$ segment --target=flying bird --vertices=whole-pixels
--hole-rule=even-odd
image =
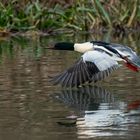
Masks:
[[[54,84],[59,84],[63,86],[61,87],[77,87],[80,85],[87,83],[96,82],[104,79],[112,73],[112,72],[120,67],[119,61],[123,61],[126,66],[130,69],[136,72],[138,72],[140,67],[140,59],[136,53],[136,52],[127,46],[122,45],[120,44],[110,43],[99,41],[90,41],[92,42],[78,43],[70,43],[66,42],[56,43],[54,47],[54,49],[59,50],[73,50],[82,53],[84,53],[78,61],[72,66],[63,72],[53,77],[52,80]]]

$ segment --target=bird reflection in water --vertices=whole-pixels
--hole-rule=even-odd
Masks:
[[[57,95],[55,95],[56,99],[62,102],[68,106],[73,108],[75,113],[74,115],[74,113],[59,121],[58,124],[68,126],[75,126],[77,129],[77,133],[79,138],[87,138],[101,136],[123,135],[127,133],[129,133],[129,129],[131,129],[131,125],[137,124],[139,123],[140,125],[140,101],[135,101],[129,104],[126,102],[118,100],[118,98],[115,98],[113,94],[104,89],[100,87],[94,86],[87,86],[85,87],[81,87],[77,89],[64,89],[60,92],[62,93],[57,93]],[[76,115],[78,111],[79,115]]]

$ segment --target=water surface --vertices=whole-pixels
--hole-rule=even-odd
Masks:
[[[97,85],[92,85],[83,87],[76,89],[63,89],[59,86],[53,86],[49,81],[49,77],[55,75],[68,67],[80,57],[80,54],[66,51],[58,51],[47,49],[47,48],[52,46],[55,42],[64,41],[81,42],[95,40],[101,40],[114,42],[129,45],[133,49],[139,53],[140,35],[136,34],[130,34],[126,37],[120,37],[107,33],[105,34],[79,35],[75,34],[44,37],[21,37],[17,36],[0,40],[0,139],[10,140],[23,140],[27,139],[34,140],[54,140],[65,139],[69,140],[84,139],[105,139],[109,140],[118,139],[124,139],[128,140],[135,139],[139,139],[140,135],[139,131],[140,127],[140,74],[130,71],[126,68],[122,67],[108,78],[101,82],[97,83]]]

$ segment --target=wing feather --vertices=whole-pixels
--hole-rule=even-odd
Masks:
[[[72,74],[68,74],[67,78],[65,80],[64,85],[63,83],[64,87],[66,87],[70,79],[71,75]]]
[[[136,66],[140,68],[140,58],[136,53],[135,51],[130,48],[130,47],[119,44],[111,43],[110,46],[112,47],[121,53],[122,53],[127,56],[128,60]]]
[[[54,83],[55,85],[61,83],[61,82],[64,77],[65,73],[63,73],[54,77],[53,78]]]

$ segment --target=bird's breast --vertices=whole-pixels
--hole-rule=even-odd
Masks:
[[[93,44],[89,42],[85,42],[87,43],[75,43],[74,48],[74,50],[81,53],[85,53],[85,52],[93,50]]]

